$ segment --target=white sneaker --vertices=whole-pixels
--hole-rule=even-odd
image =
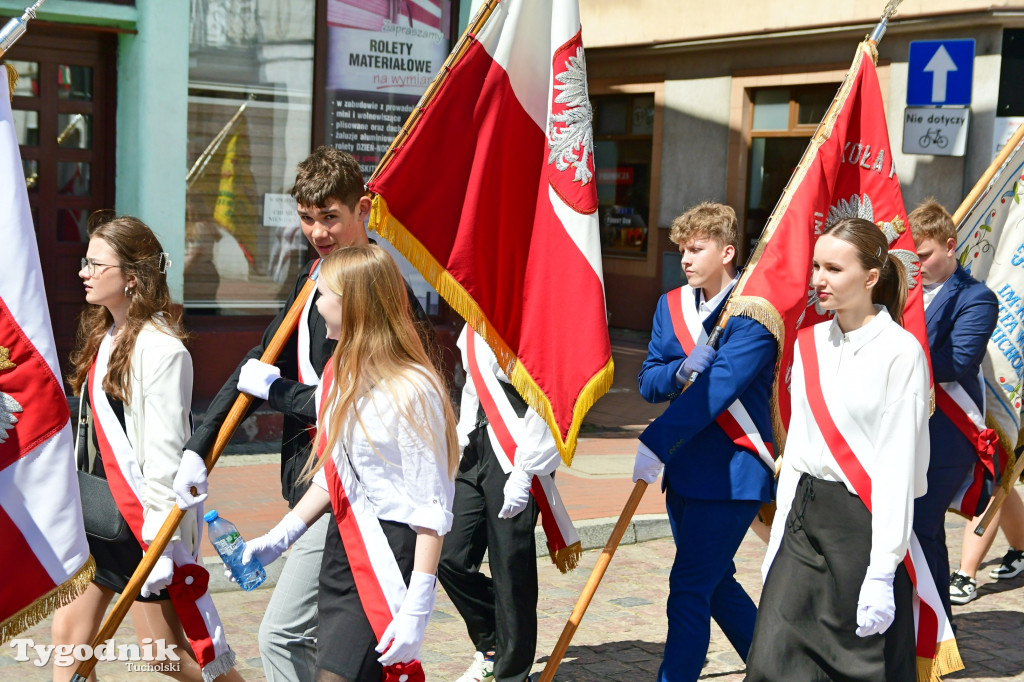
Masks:
[[[481,682],[493,680],[493,653],[488,657],[483,652],[478,651],[474,653],[474,658],[472,663],[466,671],[456,682]]]

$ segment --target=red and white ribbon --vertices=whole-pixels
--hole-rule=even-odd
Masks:
[[[987,505],[996,476],[995,465],[995,456],[998,440],[996,432],[985,425],[984,411],[975,404],[965,389],[957,382],[935,383],[936,408],[942,412],[963,435],[975,449],[978,460],[964,481],[950,505],[950,509],[970,518],[980,515]]]
[[[525,442],[522,432],[525,427],[522,419],[516,414],[503,389],[497,376],[489,369],[494,361],[492,352],[474,330],[467,329],[464,363],[489,424],[488,434],[503,471],[510,472],[514,465],[519,443]],[[561,570],[575,567],[575,560],[566,556],[567,552],[575,556],[578,552],[573,548],[580,545],[580,539],[550,474],[534,475],[531,487],[531,493],[538,504],[550,554]]]
[[[695,305],[695,292],[688,284],[667,293],[667,301],[675,335],[685,353],[689,355],[697,345],[707,343],[708,335],[701,321]],[[774,452],[772,444],[764,441],[752,419],[738,398],[715,420],[728,437],[739,447],[753,452],[773,472],[775,471]]]
[[[144,512],[142,493],[145,483],[143,471],[136,458],[132,444],[109,402],[98,377],[106,377],[112,338],[108,333],[101,344],[89,373],[87,386],[94,417],[94,424],[105,475],[116,505],[143,549],[149,548],[142,535]],[[191,554],[179,544],[172,556],[175,566],[173,580],[168,587],[169,596],[202,670],[204,681],[209,682],[231,669],[235,663],[235,654],[227,644],[224,630],[208,589],[209,574],[199,561],[199,542]],[[201,538],[201,528],[196,538]]]

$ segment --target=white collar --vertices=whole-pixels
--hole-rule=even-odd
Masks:
[[[836,346],[844,340],[849,344],[852,351],[856,353],[882,332],[889,325],[894,323],[887,309],[881,305],[875,304],[876,315],[868,323],[857,329],[844,334],[838,324],[837,317],[833,316],[829,330],[829,340]]]
[[[734,286],[739,276],[738,273],[724,288],[709,301],[705,301],[704,288],[699,289],[699,295],[698,310],[702,306],[706,307],[709,311],[715,310],[728,295]]]

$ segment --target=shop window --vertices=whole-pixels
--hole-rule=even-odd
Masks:
[[[654,94],[598,96],[592,99],[594,111],[594,151],[602,248],[603,254],[643,257],[647,251],[653,140]]]
[[[749,254],[759,237],[785,187],[802,156],[814,131],[826,112],[838,88],[838,84],[758,89],[751,94],[753,109],[749,158],[745,226]]]
[[[188,114],[188,166],[184,277],[184,300],[189,314],[269,314],[277,311],[292,287],[299,270],[308,258],[308,250],[289,193],[294,181],[296,165],[310,152],[311,144],[314,38],[314,3],[304,0],[192,0]]]

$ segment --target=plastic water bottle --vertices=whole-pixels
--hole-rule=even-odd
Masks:
[[[208,532],[212,544],[238,584],[243,590],[248,591],[255,589],[266,580],[266,572],[258,559],[254,555],[247,564],[242,564],[242,558],[245,547],[245,543],[234,524],[225,518],[219,516],[217,510],[211,510],[204,515],[204,519],[208,524]]]

